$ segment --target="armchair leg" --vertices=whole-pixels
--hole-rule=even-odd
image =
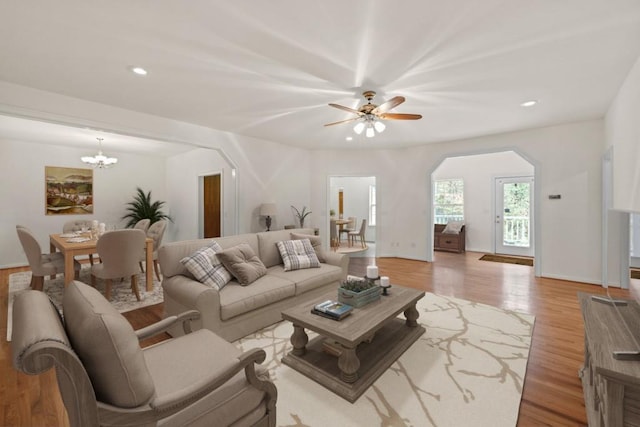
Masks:
[[[106,285],[105,294],[105,298],[110,301],[111,297],[112,280],[110,279],[106,279]]]
[[[137,274],[136,276],[135,274],[131,276],[131,287],[136,297],[137,301],[140,301],[141,299],[137,282]]]
[[[153,262],[154,266],[154,270],[156,275],[156,277],[158,280],[158,281],[162,280],[160,279],[159,268],[159,264],[157,260],[154,260]]]
[[[143,273],[145,272],[142,261],[139,262],[139,266],[142,274]]]
[[[32,277],[30,285],[33,290],[43,291],[44,283],[44,276],[36,276],[32,275]]]

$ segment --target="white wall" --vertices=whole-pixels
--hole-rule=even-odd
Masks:
[[[534,172],[533,166],[520,156],[512,151],[498,153],[453,157],[445,159],[432,175],[433,180],[462,178],[464,182],[464,211],[466,230],[466,251],[491,252],[493,248],[493,230],[495,226],[494,215],[494,181],[495,177],[516,176],[533,176]]]
[[[3,200],[0,217],[0,268],[22,265],[26,265],[27,261],[15,231],[16,223],[29,227],[40,243],[43,252],[49,252],[49,234],[62,232],[62,227],[65,222],[74,219],[94,219],[121,227],[127,222],[120,219],[126,213],[126,203],[132,200],[137,186],[141,187],[145,192],[151,191],[153,200],[166,200],[165,183],[165,159],[161,157],[141,156],[109,151],[109,155],[119,158],[118,165],[106,170],[94,170],[93,178],[94,200],[94,215],[45,215],[45,166],[55,166],[79,168],[87,167],[80,161],[80,157],[87,154],[86,150],[20,141],[0,140],[0,157],[3,161],[0,170],[0,200]],[[171,209],[168,204],[165,213]]]
[[[606,128],[606,144],[613,147],[613,209],[624,211],[640,212],[640,81],[640,57],[631,70],[612,103],[605,118]]]
[[[536,260],[542,275],[599,284],[601,265],[601,181],[600,160],[604,143],[604,125],[602,120],[596,120],[397,150],[307,151],[176,121],[129,111],[0,82],[0,112],[15,114],[89,126],[151,138],[187,143],[194,146],[217,149],[237,165],[239,185],[239,233],[264,229],[264,223],[257,214],[260,203],[275,200],[279,209],[273,224],[278,228],[293,221],[290,205],[309,206],[313,213],[309,219],[309,226],[319,226],[326,237],[328,220],[327,176],[376,176],[378,219],[376,230],[377,253],[383,256],[395,256],[425,260],[430,258],[431,191],[430,175],[444,158],[451,156],[515,150],[537,166],[536,187],[541,195],[537,244],[540,255]],[[13,229],[20,216],[12,211],[9,215],[2,214],[3,227]],[[561,201],[548,201],[546,194],[562,194]],[[13,180],[23,176],[22,170],[14,170]],[[8,153],[11,162],[23,153]],[[131,170],[131,178],[143,175]],[[166,194],[154,190],[154,194],[161,198]],[[160,178],[154,175],[152,181],[158,184]],[[11,194],[2,200],[17,199]],[[135,187],[130,178],[125,184]]]
[[[594,120],[550,127],[397,150],[372,150],[367,153],[365,162],[361,151],[341,151],[339,157],[330,151],[315,151],[312,160],[312,193],[326,196],[326,175],[375,175],[379,207],[376,246],[378,256],[395,256],[426,260],[431,252],[428,242],[432,215],[429,201],[431,196],[430,174],[445,157],[512,150],[522,155],[537,167],[536,190],[540,197],[538,218],[537,243],[540,254],[536,261],[543,276],[594,283],[600,283],[601,195],[601,180],[600,161],[604,138],[603,120]],[[324,203],[313,203],[313,208],[328,215]],[[547,194],[562,194],[562,200],[547,200]]]

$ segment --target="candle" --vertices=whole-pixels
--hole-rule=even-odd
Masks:
[[[371,279],[375,279],[378,278],[379,274],[378,273],[378,267],[374,265],[372,266],[367,266],[367,277]]]
[[[389,277],[385,276],[381,276],[383,277],[380,277],[380,286],[384,288],[386,288],[390,286]]]

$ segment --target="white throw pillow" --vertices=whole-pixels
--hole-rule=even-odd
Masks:
[[[198,250],[191,255],[184,258],[180,261],[197,280],[202,283],[220,291],[232,278],[231,274],[220,261],[216,255],[217,251],[221,253],[222,249],[218,243],[214,241],[209,245]]]
[[[446,226],[442,232],[444,234],[459,234],[461,230],[464,225],[464,221],[449,221]]]
[[[293,240],[277,242],[277,246],[278,248],[284,263],[284,270],[289,271],[310,268],[320,268],[320,263],[313,247],[309,239],[302,239],[300,240]]]

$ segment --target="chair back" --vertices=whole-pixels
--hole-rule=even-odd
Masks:
[[[141,219],[135,224],[133,228],[142,230],[146,235],[147,232],[149,227],[150,221],[149,219]]]
[[[367,220],[363,218],[359,232],[359,235],[364,237],[365,235]]]
[[[147,233],[147,237],[152,238],[154,246],[154,252],[156,252],[160,246],[162,241],[163,237],[167,224],[167,220],[162,220],[155,222],[149,226]]]
[[[352,229],[350,230],[355,230],[357,226],[357,217],[355,217],[351,216],[353,217],[348,217],[349,222],[347,226],[347,228]]]
[[[31,270],[34,275],[42,275],[42,254],[40,245],[30,231],[30,230],[22,226],[16,226],[16,230],[20,241],[29,263]]]
[[[146,237],[142,230],[134,229],[124,229],[104,233],[98,240],[96,245],[96,249],[102,261],[102,278],[114,278],[127,277],[137,274],[140,252],[144,250]]]
[[[92,225],[92,221],[88,220],[72,220],[66,222],[63,226],[63,233],[70,233],[72,232],[81,231],[83,226],[87,228],[87,230],[91,229]]]

